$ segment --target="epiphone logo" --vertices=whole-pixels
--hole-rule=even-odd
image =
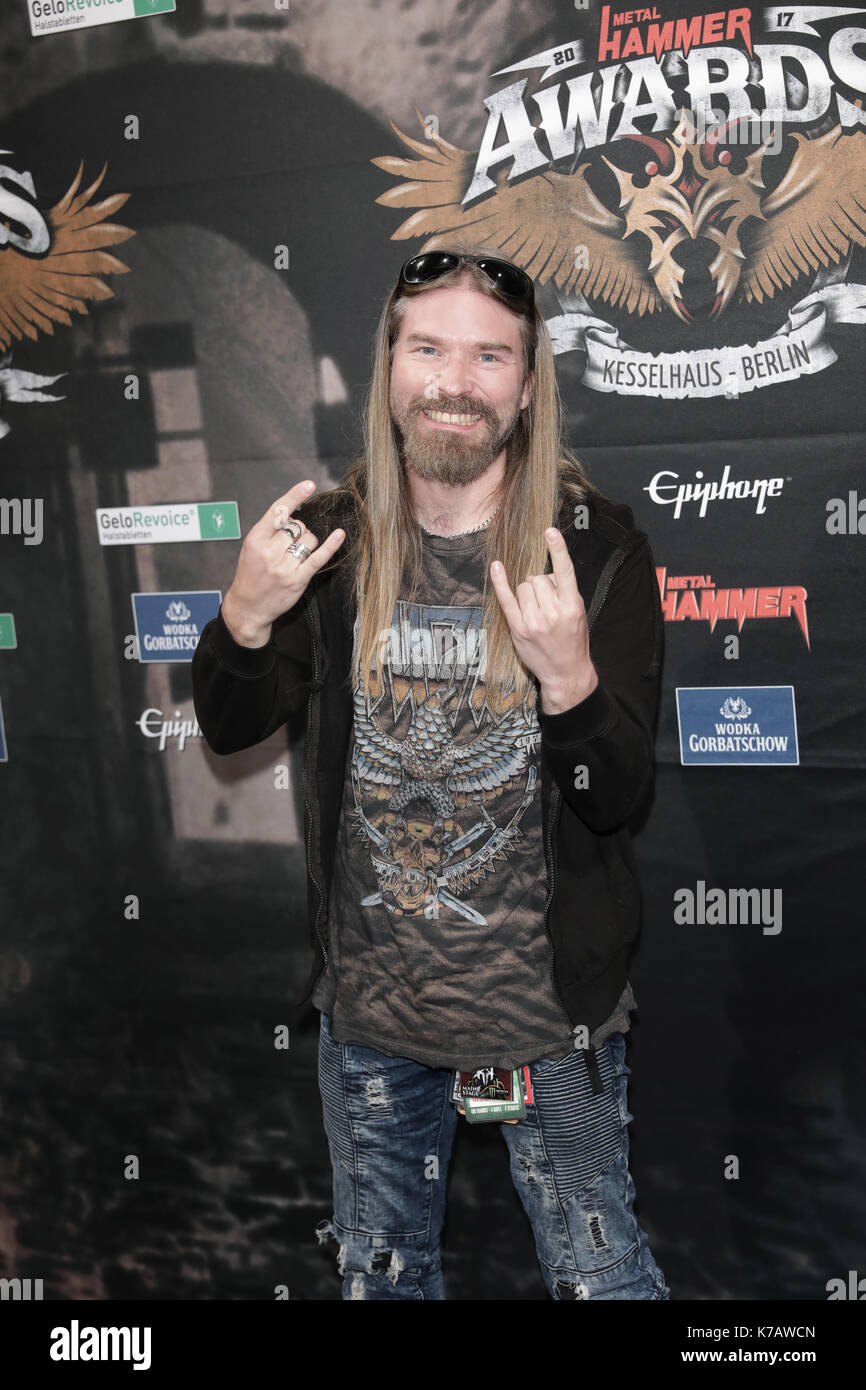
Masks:
[[[698,504],[698,516],[705,517],[710,502],[754,499],[756,515],[766,512],[766,499],[780,497],[785,481],[782,477],[762,479],[732,480],[730,466],[726,465],[719,480],[704,481],[704,472],[695,470],[694,482],[680,482],[680,475],[670,470],[663,470],[655,474],[651,481],[643,490],[648,492],[652,501],[660,505],[673,505],[673,518],[679,519],[686,504]]]

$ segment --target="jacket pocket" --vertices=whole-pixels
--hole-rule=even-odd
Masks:
[[[612,853],[608,862],[608,875],[612,893],[617,904],[621,907],[630,906],[639,902],[640,895],[639,884],[636,876],[617,849]]]

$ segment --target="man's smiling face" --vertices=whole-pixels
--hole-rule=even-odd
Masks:
[[[391,415],[401,437],[405,462],[423,478],[457,486],[477,480],[501,454],[531,396],[532,378],[524,383],[522,338],[517,317],[498,300],[467,287],[449,286],[408,298],[392,356],[390,396]]]

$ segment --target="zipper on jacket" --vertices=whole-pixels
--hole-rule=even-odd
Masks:
[[[309,874],[317,890],[319,899],[314,920],[314,929],[321,945],[326,967],[328,959],[327,945],[319,930],[319,921],[324,901],[323,891],[313,870],[311,839],[312,835],[312,812],[309,793],[311,784],[310,767],[311,760],[309,756],[312,746],[313,703],[317,692],[315,686],[319,673],[317,636],[315,630],[315,621],[308,599],[308,612],[310,616],[311,642],[314,688],[308,696],[307,713],[306,743],[304,761],[304,774],[307,866]],[[315,716],[315,744],[318,749],[319,722],[318,704]]]
[[[313,992],[327,970],[328,960],[328,948],[324,937],[319,930],[319,922],[325,902],[325,895],[314,872],[311,840],[312,836],[312,812],[310,798],[312,759],[308,756],[314,743],[311,734],[314,716],[315,718],[315,746],[318,753],[320,724],[319,701],[315,702],[315,716],[313,710],[319,679],[318,613],[317,598],[311,588],[307,594],[307,614],[309,618],[313,672],[313,687],[308,698],[304,766],[306,841],[306,856],[308,873],[316,888],[319,900],[314,919],[314,930],[320,944],[324,960],[324,966],[313,987]]]
[[[550,946],[551,962],[550,973],[553,990],[570,1025],[570,1015],[559,992],[555,976],[555,951],[549,927],[549,911],[555,893],[555,854],[554,847],[555,833],[559,829],[563,798],[557,782],[551,776],[551,799],[548,810],[548,825],[545,848],[548,877],[548,893],[544,914],[545,933]],[[631,549],[622,548],[621,553],[611,556],[601,575],[590,605],[590,611],[587,615],[587,631],[591,632],[593,624],[605,600],[615,575],[629,554]],[[603,579],[603,587],[598,591]]]
[[[555,996],[559,1001],[569,1025],[571,1026],[570,1015],[559,992],[555,977],[555,951],[548,923],[549,909],[553,899],[555,887],[555,858],[553,849],[554,829],[558,829],[559,818],[561,813],[562,795],[555,780],[551,778],[551,800],[548,810],[548,824],[545,849],[548,877],[548,894],[544,912],[544,928],[550,948],[551,963],[550,967],[551,983]],[[558,798],[555,815],[556,825],[553,825],[554,817],[553,806],[555,798]]]
[[[587,631],[591,632],[596,618],[606,598],[615,576],[618,570],[632,551],[633,547],[621,547],[608,561],[601,574],[590,604],[590,610],[587,614]]]

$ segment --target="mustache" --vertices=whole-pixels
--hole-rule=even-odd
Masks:
[[[416,415],[424,411],[430,411],[454,414],[462,413],[481,416],[486,419],[489,415],[488,410],[484,405],[469,400],[433,400],[422,398],[412,404],[412,413]]]

